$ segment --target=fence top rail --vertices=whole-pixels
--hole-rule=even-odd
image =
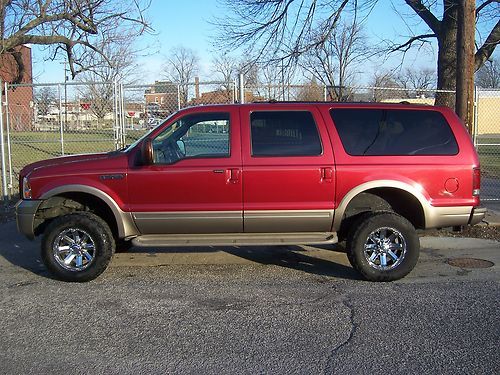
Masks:
[[[61,86],[78,86],[101,85],[112,85],[116,83],[112,81],[97,81],[79,82],[75,82],[69,81],[67,82],[62,82],[56,83],[58,82],[38,83],[25,83],[13,84],[7,83],[7,88],[32,87],[46,87],[50,86],[54,87]]]
[[[235,85],[235,82],[231,81],[223,82],[225,81],[202,81],[198,82],[190,82],[186,83],[170,82],[159,82],[148,84],[123,84],[122,87],[126,89],[139,89],[157,87],[167,87],[188,86],[192,86],[201,85],[199,86],[208,85]]]
[[[345,86],[341,89],[352,90],[378,90],[397,91],[401,92],[416,91],[420,92],[443,93],[455,93],[455,90],[443,90],[433,89],[405,88],[382,87],[374,86]],[[245,86],[246,89],[279,88],[303,88],[309,85],[305,84],[273,84],[269,85],[264,84],[260,85],[249,85]],[[332,89],[337,89],[341,88],[340,86],[324,85],[317,85],[318,89],[325,89],[323,88]]]
[[[158,82],[147,84],[123,84],[119,82],[111,81],[90,81],[86,82],[78,81],[69,81],[65,82],[30,83],[24,83],[14,84],[6,83],[8,88],[28,87],[67,86],[109,85],[119,84],[126,89],[146,89],[157,86],[159,87],[178,86],[228,85],[232,86],[235,85],[235,81],[206,81],[182,83],[176,82]],[[381,90],[403,92],[414,91],[436,93],[455,93],[455,90],[440,90],[433,88],[428,89],[412,88],[399,88],[389,87],[367,86],[346,86],[342,89],[355,90]],[[308,86],[307,84],[262,84],[260,85],[248,85],[244,87],[247,89],[253,89],[266,88],[270,89],[277,88],[302,88]],[[339,86],[325,85],[316,86],[323,89],[340,88]],[[477,87],[479,91],[500,91],[500,89],[481,88]]]

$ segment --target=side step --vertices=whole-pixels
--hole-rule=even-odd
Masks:
[[[139,236],[132,239],[132,245],[140,247],[155,247],[178,246],[224,246],[247,245],[285,245],[314,244],[329,244],[338,242],[337,234],[333,232],[306,232],[302,233],[239,233],[217,234],[156,234]]]

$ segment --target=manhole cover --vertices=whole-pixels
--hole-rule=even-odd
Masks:
[[[450,259],[446,262],[450,265],[456,267],[465,268],[469,268],[473,269],[478,268],[486,268],[491,267],[495,264],[494,263],[486,260],[481,259],[469,258],[453,258],[455,259]]]

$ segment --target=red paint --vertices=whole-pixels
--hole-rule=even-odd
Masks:
[[[229,112],[231,117],[230,142],[231,156],[227,158],[199,159],[185,159],[171,165],[140,166],[137,162],[141,144],[127,152],[74,156],[33,163],[21,171],[20,178],[29,175],[34,200],[60,185],[79,184],[91,186],[108,194],[125,211],[143,212],[192,211],[291,210],[334,209],[351,190],[364,183],[376,180],[396,181],[418,190],[433,206],[479,206],[479,197],[471,195],[473,190],[480,187],[479,172],[474,172],[479,166],[479,160],[469,136],[461,122],[449,108],[384,104],[383,108],[430,110],[439,110],[448,121],[457,140],[459,151],[455,156],[349,156],[344,150],[329,113],[330,109],[338,107],[361,108],[380,108],[381,104],[342,104],[268,103],[263,104],[208,106],[196,107],[180,111],[152,133],[152,138],[183,115],[201,112]],[[278,110],[308,110],[313,114],[322,141],[323,155],[311,157],[252,157],[249,124],[250,113],[257,110],[269,111]],[[104,174],[123,174],[123,179],[101,179]],[[452,188],[447,188],[449,180],[456,181]]]

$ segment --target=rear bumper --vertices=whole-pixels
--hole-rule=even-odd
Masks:
[[[486,212],[485,208],[474,207],[470,206],[457,206],[453,207],[431,207],[426,210],[426,229],[458,226],[473,225],[479,223],[484,217]]]
[[[484,219],[487,209],[485,208],[479,207],[475,207],[477,208],[473,208],[469,219],[469,225],[474,225],[480,222]]]
[[[28,239],[32,240],[35,236],[34,232],[35,228],[35,219],[36,213],[43,200],[19,200],[16,205],[16,218],[17,228],[19,232],[25,235]]]

